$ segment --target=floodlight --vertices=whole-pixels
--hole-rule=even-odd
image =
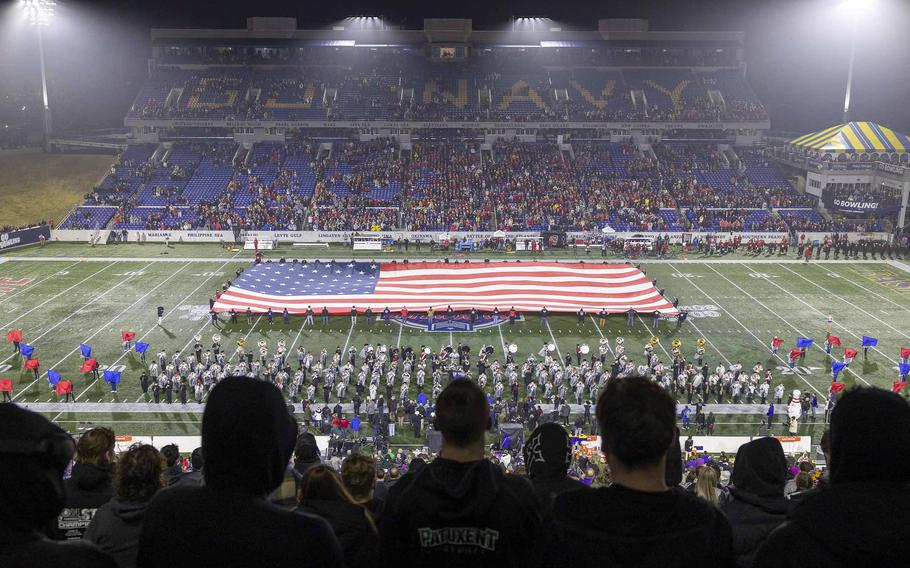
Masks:
[[[48,25],[55,12],[56,4],[55,0],[20,0],[21,5],[27,14],[30,24],[43,26]]]

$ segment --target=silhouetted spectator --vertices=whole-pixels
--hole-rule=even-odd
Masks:
[[[99,427],[84,432],[79,438],[76,447],[76,462],[73,467],[71,477],[65,481],[66,493],[66,506],[58,517],[54,533],[57,539],[81,539],[97,509],[111,499],[113,493],[112,482],[115,436],[111,428]]]
[[[845,393],[832,412],[830,428],[830,484],[799,501],[790,514],[788,520],[774,531],[758,550],[755,561],[757,566],[904,566],[910,556],[910,543],[902,534],[910,522],[910,407],[898,394],[875,388],[855,388]]]
[[[738,566],[751,566],[754,555],[760,545],[775,528],[785,521],[792,504],[784,497],[784,485],[788,474],[786,461],[781,444],[775,437],[758,438],[741,446],[738,450],[732,473],[730,490],[721,503],[721,510],[726,514],[733,531],[733,548]]]
[[[12,404],[1,404],[0,409],[0,566],[5,568],[36,567],[99,568],[112,568],[117,566],[111,557],[85,541],[55,542],[44,536],[43,532],[65,506],[65,493],[63,475],[75,451],[74,441],[68,434],[42,416]]]
[[[587,488],[584,484],[567,476],[572,458],[572,445],[566,430],[557,423],[546,423],[536,428],[531,434],[522,449],[526,470],[543,511],[549,511],[556,496],[567,491]]]
[[[693,565],[717,566],[732,564],[732,541],[729,523],[717,509],[691,493],[667,486],[667,454],[672,444],[678,444],[675,421],[675,402],[660,386],[643,377],[634,376],[609,381],[597,404],[596,413],[602,436],[602,450],[610,468],[613,484],[609,487],[563,493],[555,499],[553,515],[558,534],[552,564],[559,566],[578,566],[590,561],[593,552],[600,563],[606,565],[688,566]]]
[[[113,480],[114,496],[110,501],[99,508],[82,538],[96,544],[101,550],[110,554],[115,560],[120,568],[136,567],[136,559],[143,520],[150,500],[163,486],[165,463],[162,455],[151,445],[135,444],[119,456]]]
[[[265,498],[280,483],[297,437],[297,425],[288,413],[280,391],[270,383],[229,376],[212,389],[203,416],[202,447],[206,462],[203,471],[206,484],[202,487],[173,488],[159,493],[148,509],[140,543],[138,566],[170,568],[207,566],[230,567],[268,566],[273,567],[338,566],[342,563],[341,551],[331,529],[324,520],[284,509],[268,502]]]
[[[534,545],[537,541],[540,526],[533,489],[526,479],[504,474],[501,468],[484,459],[485,434],[491,423],[490,412],[485,393],[472,381],[458,380],[449,384],[437,399],[434,428],[442,434],[442,445],[438,457],[413,475],[405,475],[390,489],[380,528],[384,565],[396,565],[404,560],[411,565],[445,567],[525,567],[536,564]]]

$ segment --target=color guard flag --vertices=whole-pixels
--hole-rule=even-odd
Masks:
[[[67,380],[63,380],[58,382],[56,386],[56,394],[61,395],[61,394],[72,393],[73,387],[72,382]]]
[[[832,363],[832,370],[833,380],[837,381],[836,380],[840,372],[849,366],[845,363],[836,361]]]
[[[103,377],[105,382],[114,383],[120,383],[121,373],[118,371],[105,370]]]
[[[893,386],[892,388],[893,392],[898,393],[905,387],[908,385],[907,381],[895,381],[897,382],[893,382]]]
[[[4,392],[11,393],[12,391],[12,379],[0,379],[0,392]]]
[[[777,348],[781,346],[784,342],[784,340],[780,338],[775,336],[775,338],[774,336],[771,343],[772,347],[773,348]]]
[[[125,341],[131,341],[135,339],[136,335],[134,332],[130,331],[124,331],[126,332],[122,332],[122,340]]]
[[[82,373],[88,373],[92,371],[97,369],[98,365],[97,360],[93,358],[89,358],[82,363],[81,370]]]
[[[138,353],[145,353],[150,345],[147,343],[137,342],[135,345],[135,351]]]
[[[82,356],[85,358],[90,358],[92,350],[91,346],[85,344],[81,344],[80,347]]]
[[[801,349],[806,348],[812,345],[813,344],[813,340],[809,338],[805,338],[799,337],[797,343],[797,347]]]
[[[828,343],[833,346],[834,345],[841,346],[841,340],[836,336],[832,335],[828,337]]]
[[[12,343],[17,342],[22,342],[22,330],[9,330],[7,336],[7,341]]]
[[[50,384],[55,385],[61,380],[61,375],[57,372],[53,370],[48,370],[48,380]]]
[[[910,374],[910,364],[901,363],[899,366],[899,373],[901,377],[905,377],[906,375]]]
[[[902,359],[905,358],[910,357],[910,348],[901,348],[900,351],[900,356]]]
[[[845,383],[835,381],[831,383],[830,390],[831,392],[836,393],[842,391],[846,387]]]
[[[27,369],[31,369],[33,370],[38,368],[39,366],[39,360],[37,359],[30,359],[25,362],[24,367]]]
[[[863,336],[862,339],[862,345],[864,348],[877,346],[877,338],[867,337],[869,336]]]
[[[858,352],[854,349],[850,348],[846,348],[844,351],[844,357],[850,359],[855,358]]]
[[[20,353],[28,358],[31,358],[34,352],[34,347],[30,345],[26,344],[24,344],[20,346]]]

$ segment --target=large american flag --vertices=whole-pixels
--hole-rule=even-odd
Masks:
[[[496,307],[503,312],[513,307],[520,311],[536,311],[545,306],[552,312],[600,311],[604,307],[611,313],[626,312],[631,307],[637,311],[676,314],[677,310],[661,295],[647,276],[633,265],[542,262],[449,263],[440,262],[384,263],[362,262],[261,263],[247,268],[216,301],[214,309],[219,312],[234,310],[244,312],[248,307],[254,312],[280,312],[286,307],[291,314],[303,314],[309,305],[318,314],[325,305],[332,314],[349,313],[353,306],[362,311],[369,307],[378,313],[387,307],[394,312],[406,307],[414,311],[445,308],[491,310]]]

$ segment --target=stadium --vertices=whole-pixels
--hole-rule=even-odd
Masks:
[[[849,511],[866,511],[866,535],[909,499],[910,406],[910,218],[910,125],[899,94],[910,87],[905,65],[883,68],[875,49],[906,53],[893,23],[907,20],[906,6],[884,0],[736,7],[712,16],[710,1],[695,2],[691,13],[663,4],[544,8],[466,5],[453,9],[367,6],[390,15],[338,15],[339,6],[305,12],[229,3],[218,16],[196,7],[161,15],[156,7],[28,0],[6,4],[0,17],[0,70],[11,79],[0,86],[0,322],[7,341],[0,353],[0,525],[15,537],[0,539],[0,566],[50,565],[55,557],[93,565],[148,566],[174,562],[154,549],[168,538],[186,565],[428,565],[569,566],[600,552],[622,565],[779,565],[786,545],[825,565],[897,565],[907,545],[818,536],[819,526],[859,527]],[[830,69],[812,57],[823,37],[837,37]],[[68,553],[54,541],[83,540]]]

